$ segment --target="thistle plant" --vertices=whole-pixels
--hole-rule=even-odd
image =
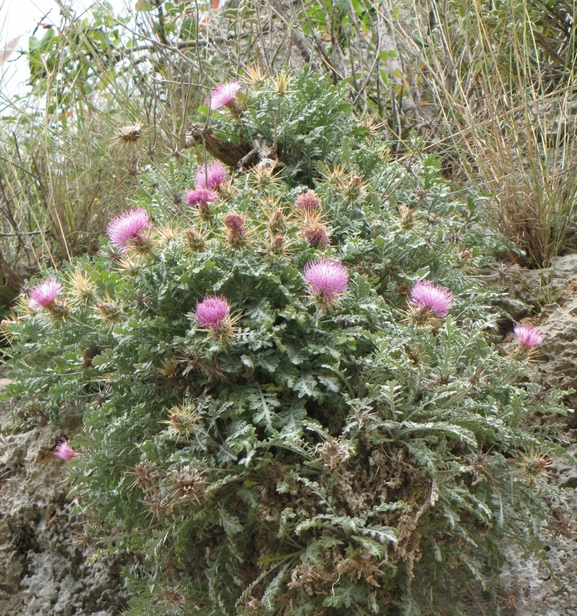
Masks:
[[[209,179],[208,170],[185,158],[149,173],[131,207],[148,215],[145,231],[151,251],[131,251],[134,236],[127,237],[130,268],[109,254],[108,240],[123,250],[126,244],[111,232],[99,254],[69,266],[90,281],[90,299],[70,303],[68,319],[51,319],[46,310],[31,310],[24,300],[16,318],[2,326],[14,338],[11,393],[20,407],[39,402],[56,423],[60,412],[72,404],[84,410],[84,429],[71,440],[71,489],[80,506],[99,516],[102,532],[117,538],[108,549],[135,551],[140,555],[125,573],[134,597],[130,614],[406,614],[460,614],[459,602],[473,578],[488,586],[504,562],[500,547],[504,538],[528,549],[560,509],[549,509],[564,498],[534,460],[561,454],[556,437],[538,422],[525,421],[532,413],[561,414],[560,393],[547,393],[527,373],[533,369],[526,354],[500,355],[490,337],[497,329],[496,295],[468,273],[486,264],[500,239],[476,224],[476,195],[461,201],[439,175],[435,159],[414,160],[410,166],[388,160],[386,144],[343,114],[344,132],[316,126],[335,110],[293,119],[293,169],[315,169],[314,194],[291,173],[266,185],[254,180],[259,170],[236,173],[226,196],[210,202],[210,216],[196,218],[187,202],[170,197]],[[303,216],[314,215],[318,206],[331,233],[330,244],[311,243],[302,235]],[[330,158],[322,162],[305,151],[305,166],[299,167],[297,146],[307,126],[310,142],[323,133]],[[307,76],[281,94],[297,110],[323,79]],[[64,298],[73,293],[74,275],[66,272],[44,274],[61,285]],[[272,133],[279,117],[260,108],[258,121]],[[406,317],[409,310],[435,322],[431,328]],[[102,318],[102,304],[118,306],[113,318]],[[259,95],[270,102],[279,94],[264,85]],[[223,113],[228,119],[231,133],[239,118]],[[255,113],[248,92],[246,114]]]

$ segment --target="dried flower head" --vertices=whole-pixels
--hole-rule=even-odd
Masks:
[[[83,270],[79,268],[77,268],[70,277],[70,293],[72,297],[72,301],[77,304],[87,304],[94,300],[96,296],[96,291],[93,283]]]
[[[273,80],[274,90],[275,88],[276,93],[282,96],[288,92],[290,82],[292,81],[292,77],[285,71],[281,71]]]
[[[195,189],[203,189],[216,190],[225,181],[227,173],[226,168],[218,161],[214,161],[208,165],[204,165],[199,168],[196,173],[196,182]]]
[[[205,495],[208,482],[201,471],[191,466],[187,465],[179,469],[171,471],[168,475],[169,483],[172,489],[172,504],[176,506],[184,504],[194,503],[199,504]]]
[[[199,326],[213,330],[219,330],[227,320],[230,314],[230,306],[227,300],[221,296],[206,296],[202,301],[197,304],[195,313]]]
[[[162,476],[161,472],[157,464],[153,461],[145,460],[140,462],[126,473],[135,477],[134,481],[130,486],[131,488],[138,486],[143,489],[145,493],[149,494],[157,491],[157,485],[159,480]]]
[[[361,176],[350,174],[343,165],[336,164],[331,168],[325,167],[321,172],[328,182],[338,190],[342,196],[350,200],[354,200],[362,198],[366,193]]]
[[[251,66],[246,69],[246,74],[245,81],[252,85],[257,85],[264,81],[267,78],[268,74],[262,70],[258,62],[251,65]]]
[[[517,323],[514,328],[514,332],[518,339],[521,348],[527,350],[532,348],[542,343],[543,341],[543,334],[527,323]]]
[[[309,261],[305,266],[304,271],[304,276],[309,286],[311,293],[319,298],[320,302],[326,304],[331,303],[337,299],[337,296],[345,292],[348,287],[348,269],[339,261],[332,261],[327,258],[320,258]]]
[[[166,588],[162,590],[162,599],[167,605],[171,606],[175,606],[184,602],[184,598],[182,594],[175,588]]]
[[[207,188],[199,188],[192,190],[187,190],[186,195],[187,203],[192,207],[197,207],[202,212],[207,212],[209,208],[209,203],[216,201],[219,197],[218,193]]]
[[[352,450],[349,444],[344,444],[337,439],[332,439],[316,446],[316,451],[322,459],[326,468],[329,470],[333,470],[351,457]]]
[[[321,248],[321,249],[325,247],[329,244],[330,240],[326,227],[321,223],[312,223],[301,228],[303,234],[311,246]]]
[[[108,224],[106,233],[112,244],[117,248],[122,250],[126,250],[130,244],[140,248],[148,248],[149,246],[143,233],[151,226],[149,215],[142,207],[135,209],[131,209],[116,217]]]
[[[415,218],[414,210],[407,205],[403,203],[397,203],[397,208],[401,217],[400,225],[402,229],[409,229],[413,226]]]
[[[453,302],[453,293],[441,286],[426,280],[420,280],[412,287],[410,304],[419,311],[426,314],[433,313],[436,317],[442,318],[446,317]]]
[[[29,293],[29,300],[28,304],[31,309],[36,310],[40,308],[45,308],[50,309],[55,305],[56,299],[62,292],[62,284],[55,278],[49,277],[31,289]]]
[[[248,175],[248,180],[251,186],[260,191],[265,191],[276,185],[281,183],[282,179],[275,161],[271,161],[271,159],[264,159],[261,163],[251,168]]]
[[[219,85],[211,92],[210,99],[210,110],[216,110],[224,106],[231,107],[234,103],[236,99],[236,96],[241,88],[241,85],[238,81],[233,80]]]
[[[164,225],[157,230],[157,235],[160,245],[168,245],[172,241],[176,240],[179,236],[179,232],[177,227],[169,223]]]
[[[303,214],[308,217],[318,215],[321,210],[321,201],[314,191],[309,190],[307,192],[299,194],[295,200],[294,206]]]
[[[135,123],[135,124],[122,127],[117,131],[117,136],[118,140],[123,142],[127,144],[132,144],[138,141],[142,135],[142,123]]]
[[[64,460],[69,461],[78,454],[75,451],[72,447],[68,445],[68,439],[64,438],[57,444],[52,454]]]

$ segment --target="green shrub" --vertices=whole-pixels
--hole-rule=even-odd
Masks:
[[[20,407],[38,404],[55,420],[70,405],[84,410],[84,431],[70,442],[80,454],[71,461],[73,493],[94,522],[87,532],[101,533],[110,550],[135,552],[135,563],[126,573],[134,595],[130,614],[459,614],[458,602],[471,580],[490,581],[504,561],[499,545],[503,538],[528,548],[549,515],[549,503],[561,497],[545,475],[547,456],[559,450],[539,422],[526,423],[528,414],[562,412],[529,374],[531,357],[520,349],[502,356],[488,340],[497,327],[493,296],[468,271],[487,262],[498,240],[476,227],[476,197],[461,202],[439,175],[434,157],[405,164],[389,161],[386,144],[348,116],[342,133],[313,124],[299,127],[292,140],[324,134],[331,164],[319,162],[315,193],[264,171],[237,173],[207,208],[189,208],[182,190],[193,185],[196,162],[185,157],[148,173],[132,204],[149,212],[153,225],[120,250],[104,241],[99,255],[77,259],[58,276],[64,290],[48,307],[32,309],[24,297],[16,320],[3,326],[14,337],[11,391]],[[348,268],[348,285],[331,295],[316,294],[303,276],[320,257]],[[411,288],[425,278],[452,291],[455,299],[448,316],[409,305]],[[275,109],[273,90],[249,96],[247,117],[258,118],[260,135],[273,134],[277,116],[260,114],[259,96]],[[296,108],[323,80],[309,74],[303,88],[282,94],[286,109]],[[223,311],[211,322],[200,306],[212,295]]]

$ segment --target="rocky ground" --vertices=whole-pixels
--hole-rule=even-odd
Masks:
[[[59,426],[36,421],[24,425],[24,430],[13,430],[14,421],[9,406],[0,404],[0,589],[0,616],[111,616],[121,613],[127,601],[120,574],[124,563],[110,558],[93,561],[94,549],[82,541],[81,520],[72,513],[73,504],[67,497],[67,463],[52,454],[54,447],[63,436],[71,436],[80,429],[81,418],[72,414],[63,417]],[[531,321],[545,335],[536,367],[546,387],[577,388],[577,254],[557,258],[550,269],[529,271],[512,266],[495,275],[495,283],[509,285],[509,297],[502,305],[516,321],[538,313]],[[558,462],[551,471],[560,485],[568,489],[576,516],[558,536],[546,542],[548,567],[511,550],[508,556],[512,566],[503,573],[502,612],[508,616],[577,616],[577,482],[577,467]],[[492,608],[486,608],[481,596],[472,596],[469,612],[473,616],[493,616]],[[567,433],[576,444],[568,448],[570,454],[577,456],[577,413],[572,412],[567,419]],[[577,409],[577,393],[567,396],[568,407]],[[0,391],[6,381],[0,378]]]
[[[127,600],[121,577],[123,563],[110,558],[97,562],[90,561],[95,549],[82,544],[81,521],[72,512],[73,505],[67,497],[67,462],[53,455],[52,451],[63,435],[70,436],[80,428],[80,417],[71,415],[63,418],[60,425],[54,426],[42,421],[24,424],[24,431],[13,431],[13,417],[8,404],[0,404],[0,616],[112,616],[120,613]],[[4,388],[6,380],[0,378],[0,391]]]

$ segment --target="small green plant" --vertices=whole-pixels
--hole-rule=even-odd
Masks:
[[[545,394],[535,379],[528,380],[530,349],[541,336],[525,327],[525,338],[511,355],[501,356],[487,339],[495,327],[494,296],[466,272],[487,262],[499,239],[483,232],[476,222],[477,199],[456,200],[434,157],[405,164],[389,161],[387,146],[337,105],[345,131],[332,130],[323,123],[326,112],[306,116],[311,124],[294,122],[290,164],[295,169],[319,169],[298,185],[298,174],[277,176],[254,169],[225,176],[218,165],[206,168],[185,157],[150,172],[133,198],[132,209],[110,223],[99,254],[75,260],[61,272],[48,274],[23,297],[16,319],[2,326],[14,338],[11,393],[22,407],[39,404],[55,423],[62,408],[73,404],[84,409],[84,430],[70,441],[72,490],[82,509],[94,515],[109,551],[132,550],[141,556],[126,574],[133,593],[130,614],[460,614],[459,601],[472,578],[487,584],[504,564],[499,542],[505,538],[529,550],[551,514],[548,503],[562,498],[545,473],[547,457],[561,451],[544,427],[524,420],[532,413],[562,413],[557,394]],[[273,135],[280,123],[274,109],[307,109],[302,100],[325,82],[305,71],[301,88],[279,93],[271,82],[247,97],[246,118],[258,118],[258,135]],[[304,167],[298,166],[298,145],[307,137],[325,148],[317,157],[304,148]],[[235,131],[237,119],[219,110],[220,131]]]

